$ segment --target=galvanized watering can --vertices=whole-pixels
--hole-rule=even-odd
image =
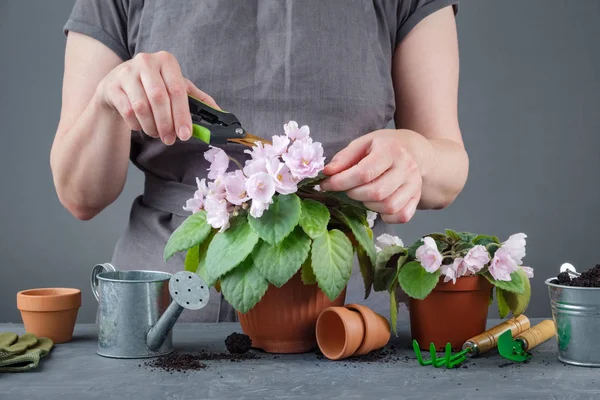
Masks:
[[[118,271],[109,263],[96,265],[92,271],[91,282],[92,290],[99,304],[98,315],[98,355],[114,358],[145,358],[163,355],[172,352],[172,328],[184,309],[199,310],[209,302],[209,286],[196,274],[184,270],[173,275],[164,272],[136,270],[130,271]]]

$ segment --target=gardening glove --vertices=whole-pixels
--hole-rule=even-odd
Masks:
[[[36,368],[39,364],[40,359],[47,355],[53,346],[52,340],[47,338],[38,338],[29,332],[19,337],[19,336],[13,333],[0,333],[0,372],[21,372],[30,370]]]

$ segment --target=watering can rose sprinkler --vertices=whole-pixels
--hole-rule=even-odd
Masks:
[[[164,355],[173,351],[171,330],[184,309],[199,310],[208,304],[209,296],[209,287],[198,275],[187,271],[182,271],[172,275],[168,273],[155,271],[118,271],[110,264],[99,264],[93,268],[91,280],[92,290],[99,304],[98,315],[98,355],[114,358],[144,358]]]

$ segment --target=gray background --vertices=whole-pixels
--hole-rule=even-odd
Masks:
[[[525,262],[536,270],[529,316],[548,316],[549,308],[544,280],[555,273],[562,262],[569,260],[581,269],[587,269],[600,261],[596,248],[600,233],[600,215],[597,204],[600,185],[597,174],[600,169],[600,44],[600,0],[530,0],[524,1],[462,0],[458,19],[461,60],[460,121],[471,163],[469,182],[454,205],[443,211],[420,212],[408,225],[392,227],[407,243],[424,234],[446,228],[493,234],[503,238],[514,232],[526,232],[529,237]],[[0,193],[0,322],[20,321],[15,302],[15,292],[26,288],[56,286],[77,287],[85,291],[79,322],[92,322],[96,304],[88,289],[89,272],[93,264],[111,259],[113,247],[127,220],[130,203],[142,188],[142,175],[132,168],[124,191],[118,201],[89,223],[76,221],[57,201],[49,168],[49,152],[59,116],[65,36],[60,32],[72,6],[72,1],[47,1],[5,0],[0,2],[0,163],[2,175]]]

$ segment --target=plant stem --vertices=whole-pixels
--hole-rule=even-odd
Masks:
[[[228,156],[229,159],[237,165],[240,170],[244,169],[243,168],[243,167],[239,161],[234,158],[230,156]]]

